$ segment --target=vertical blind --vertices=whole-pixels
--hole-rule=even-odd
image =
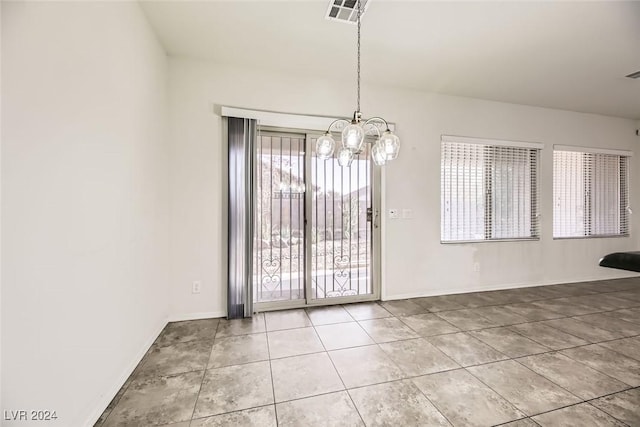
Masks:
[[[628,164],[628,156],[608,153],[554,150],[554,178],[553,191],[554,203],[553,234],[555,238],[628,235],[629,231]]]
[[[255,154],[256,128],[256,120],[230,117],[226,120],[228,124],[228,266],[227,318],[231,319],[236,318],[251,317],[253,312],[252,280],[253,226],[253,220],[254,198],[252,180]]]
[[[538,216],[538,165],[539,151],[538,144],[514,143],[513,147],[502,141],[498,145],[485,140],[473,141],[469,138],[443,137],[441,151],[441,242],[479,241],[509,239],[537,239],[539,235]]]

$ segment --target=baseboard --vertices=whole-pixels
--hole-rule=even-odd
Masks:
[[[226,311],[213,311],[209,312],[191,313],[187,314],[173,315],[169,317],[169,322],[206,319],[211,318],[219,318],[226,317],[227,315]]]
[[[84,425],[89,427],[94,425],[119,391],[138,365],[167,324],[167,320],[166,318],[161,321],[159,321],[154,329],[155,332],[145,341],[141,348],[131,362],[124,371],[123,374],[119,376],[112,386],[104,396],[100,398],[95,408],[91,413]]]
[[[168,322],[213,318],[226,317],[226,312],[218,311],[206,312],[177,315],[166,318],[158,323],[152,336],[146,340],[142,347],[127,367],[122,375],[115,381],[113,386],[108,391],[99,401],[84,425],[89,426],[93,426],[113,399],[145,355],[162,331]]]
[[[638,274],[621,277],[615,277],[605,278],[599,277],[583,278],[579,280],[574,280],[561,282],[555,281],[549,281],[534,283],[507,284],[485,287],[478,287],[452,290],[450,289],[440,289],[393,295],[386,295],[381,299],[384,301],[437,296],[457,294],[462,294],[476,292],[481,292],[503,290],[541,286],[546,286],[562,284],[578,283],[595,281],[623,279],[630,277],[638,277]]]

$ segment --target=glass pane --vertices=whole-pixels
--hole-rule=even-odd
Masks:
[[[304,151],[305,137],[298,135],[276,135],[262,132],[258,137],[257,148],[255,186],[256,190],[254,236],[253,277],[254,302],[262,302],[304,299],[304,241],[304,196],[305,192],[304,173]]]
[[[311,293],[310,298],[317,299],[336,297],[364,295],[373,293],[371,271],[372,235],[371,224],[372,216],[367,214],[372,208],[370,146],[365,143],[365,151],[355,157],[350,167],[341,167],[335,158],[320,161],[313,152],[311,163],[311,175],[313,191],[310,216],[312,223],[311,240],[312,250]],[[315,149],[315,139],[311,144]]]

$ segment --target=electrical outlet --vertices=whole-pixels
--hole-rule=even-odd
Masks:
[[[473,264],[473,268],[474,272],[479,273],[480,271],[480,263],[476,262]]]
[[[199,294],[201,291],[201,282],[199,281],[193,281],[192,284],[192,293],[195,294]]]
[[[392,219],[396,219],[400,218],[400,210],[398,209],[389,209],[389,218]]]

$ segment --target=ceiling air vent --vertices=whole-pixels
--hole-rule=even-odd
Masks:
[[[326,15],[326,19],[330,20],[334,20],[347,23],[355,24],[357,19],[357,12],[356,8],[357,2],[356,0],[331,0],[328,7]],[[361,17],[364,16],[370,2],[370,0],[361,0],[361,4],[362,12]]]
[[[633,73],[632,73],[626,76],[626,77],[636,79],[640,78],[640,71],[638,71]]]

